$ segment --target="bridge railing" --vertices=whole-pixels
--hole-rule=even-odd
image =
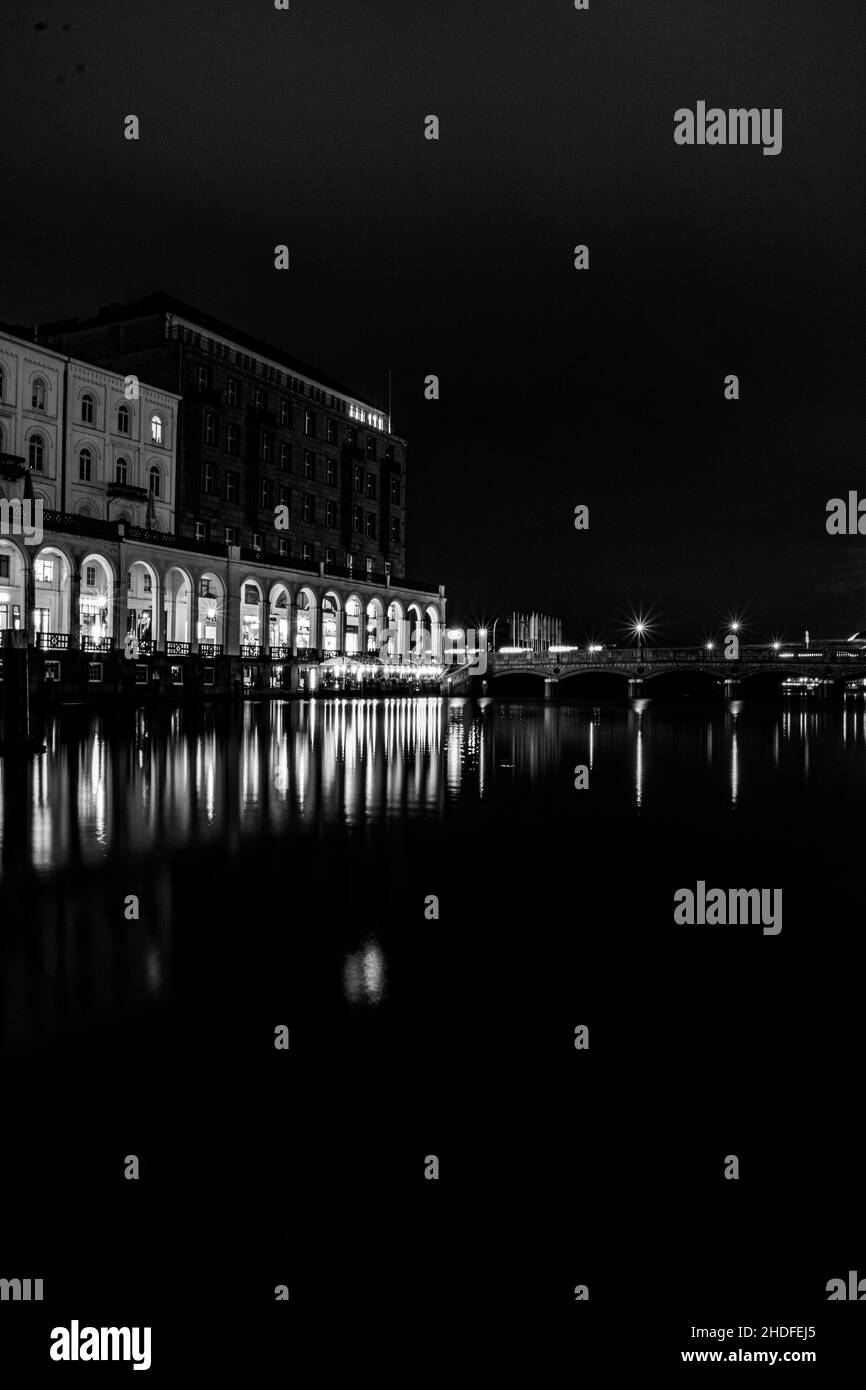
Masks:
[[[548,651],[491,653],[490,659],[497,667],[556,666],[602,667],[669,664],[723,667],[733,670],[746,666],[764,665],[783,668],[789,662],[866,665],[866,647],[853,647],[833,643],[817,645],[782,644],[778,649],[769,645],[741,645],[738,660],[726,660],[723,644],[710,649],[704,647],[612,647],[594,651],[583,648],[568,652],[552,653]]]

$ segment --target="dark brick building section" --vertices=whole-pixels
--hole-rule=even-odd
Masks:
[[[125,305],[112,305],[87,322],[75,320],[40,326],[39,339],[53,348],[182,394],[177,459],[176,534],[180,537],[261,547],[262,558],[325,562],[327,567],[344,569],[350,556],[353,573],[363,579],[369,560],[377,574],[388,564],[395,579],[406,575],[406,441],[368,422],[371,415],[387,425],[385,413],[311,367],[166,295],[156,295]],[[289,530],[275,529],[275,507],[289,505]]]

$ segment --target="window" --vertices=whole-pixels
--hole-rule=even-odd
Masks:
[[[305,522],[315,522],[315,498],[310,494],[304,494],[303,503],[303,517]]]
[[[312,544],[304,541],[303,546],[303,561],[306,563],[314,563],[314,553]]]
[[[197,376],[199,390],[206,390],[210,389],[211,377],[210,372],[210,368],[206,366],[199,366]]]
[[[363,516],[362,509],[356,505],[352,510],[353,524],[353,533],[360,534],[362,530],[363,520]]]
[[[326,483],[332,486],[336,486],[336,462],[332,459],[326,459]]]
[[[390,486],[390,499],[392,504],[399,504],[400,500],[400,480],[397,478],[392,478]]]
[[[44,679],[47,681],[58,681],[60,678],[60,662],[57,660],[46,660],[44,664]]]
[[[239,433],[237,425],[229,423],[226,429],[226,445],[227,451],[231,454],[237,454],[239,446]]]
[[[368,472],[366,478],[366,498],[375,500],[377,491],[376,482],[376,476],[373,474]]]
[[[315,455],[310,451],[304,451],[304,479],[314,479],[315,475]]]
[[[334,528],[337,524],[337,516],[336,503],[330,500],[326,502],[326,525]]]
[[[260,601],[258,589],[255,585],[248,584],[244,586],[244,603],[248,605],[258,605]]]
[[[0,579],[6,580],[8,581],[10,577],[10,557],[7,555],[0,555]]]
[[[373,572],[373,561],[372,557],[366,557],[366,575],[368,580],[372,578]]]
[[[392,518],[390,528],[390,537],[392,542],[399,542],[400,538],[400,523],[398,518]]]
[[[161,417],[157,414],[153,414],[150,422],[152,442],[161,445],[163,441],[163,423]]]
[[[376,445],[374,437],[368,435],[366,442],[366,459],[375,461],[377,456],[376,451]]]
[[[291,447],[286,443],[281,441],[280,446],[279,466],[281,471],[288,472],[291,468]]]
[[[194,536],[197,543],[203,544],[206,539],[206,526],[204,522],[200,521],[196,521],[194,524]]]
[[[92,476],[92,452],[89,448],[85,447],[80,450],[79,457],[79,481],[91,482]]]
[[[135,673],[135,685],[146,685],[148,681],[148,668],[146,664],[136,664]]]
[[[284,486],[280,486],[278,491],[280,505],[284,505],[289,506],[290,502],[290,496],[289,489]]]
[[[288,540],[284,537],[280,537],[278,540],[278,553],[280,557],[288,557],[289,551]]]
[[[224,526],[224,540],[225,544],[230,545],[236,544],[236,528],[229,526]]]
[[[214,686],[215,682],[215,670],[214,666],[208,665],[203,668],[203,682],[204,686]]]
[[[254,395],[254,407],[256,412],[259,413],[265,409],[266,405],[266,393],[260,388],[256,388]]]
[[[308,409],[305,409],[305,422],[304,431],[306,436],[311,437],[315,437],[316,433],[316,420],[315,413]]]
[[[239,476],[237,473],[229,471],[226,475],[226,495],[227,501],[235,503],[239,500],[239,487],[238,489]]]
[[[96,567],[92,565],[85,566],[85,583],[86,587],[93,588],[96,586]]]
[[[281,401],[280,414],[280,420],[281,426],[286,427],[290,426],[290,409],[289,402],[285,400]]]
[[[127,435],[130,433],[130,414],[129,409],[125,404],[121,404],[118,408],[117,417],[117,429],[119,433]]]
[[[93,424],[94,420],[94,398],[90,393],[85,393],[81,399],[81,422],[87,424]]]
[[[209,577],[202,577],[200,580],[200,597],[209,597],[213,596],[211,590],[211,582]]]
[[[347,443],[350,448],[354,448],[357,447],[357,441],[358,433],[356,427],[352,426],[347,428]]]
[[[42,472],[44,468],[44,442],[42,436],[37,433],[32,436],[29,443],[28,454],[29,466],[32,471]]]
[[[51,583],[53,579],[54,567],[54,563],[53,559],[43,558],[37,558],[34,563],[34,572],[36,581],[41,582]]]
[[[240,404],[239,385],[237,379],[229,377],[227,385],[227,404],[231,407],[236,407]]]
[[[153,582],[151,574],[146,570],[143,576],[143,591],[146,595],[152,593]]]
[[[205,436],[205,443],[209,445],[214,445],[216,441],[216,424],[214,414],[208,411],[204,413]]]
[[[254,532],[253,531],[252,540],[253,549],[261,551],[263,547],[263,542],[262,533]]]
[[[336,441],[336,422],[332,419],[328,417],[327,424],[327,442],[333,445]]]
[[[159,498],[161,485],[160,480],[160,471],[157,465],[152,465],[149,471],[149,490],[154,498]]]
[[[206,494],[215,494],[215,469],[213,464],[205,462],[203,470],[203,489]]]
[[[260,454],[262,462],[270,463],[272,455],[272,442],[270,434],[262,433],[260,443]]]
[[[354,478],[354,490],[358,493],[363,493],[364,487],[364,469],[358,465],[355,465],[353,474]]]
[[[366,514],[366,536],[369,538],[376,538],[376,518],[374,513],[368,511]]]
[[[271,484],[268,479],[262,479],[260,485],[260,504],[262,508],[270,508],[272,504]]]
[[[331,548],[326,548],[325,553],[325,562],[326,568],[333,568],[335,564],[335,551]]]
[[[115,469],[115,482],[120,485],[126,486],[128,482],[128,461],[123,457],[117,458]]]
[[[388,443],[385,447],[385,458],[387,462],[392,463],[394,462],[394,446]]]
[[[46,391],[46,386],[44,380],[40,377],[35,377],[32,382],[31,403],[31,409],[45,411]]]
[[[88,668],[88,683],[102,683],[103,664],[100,662],[90,662]]]
[[[171,681],[172,685],[183,685],[183,669],[181,665],[177,664],[172,664],[170,669],[171,671]]]

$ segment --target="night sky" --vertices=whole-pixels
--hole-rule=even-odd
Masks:
[[[593,0],[587,13],[567,1],[296,0],[282,13],[268,0],[17,4],[5,18],[1,62],[5,111],[2,321],[34,323],[163,290],[277,344],[387,406],[388,367],[393,371],[393,425],[409,442],[409,575],[446,583],[452,622],[522,607],[562,614],[569,636],[620,639],[629,609],[654,612],[660,637],[698,642],[735,611],[746,614],[745,637],[844,634],[866,626],[866,539],[827,536],[825,502],[863,484],[864,112],[862,100],[862,4],[855,0]],[[676,108],[715,105],[783,108],[783,150],[773,159],[756,147],[678,148],[673,139]],[[139,143],[123,140],[123,117],[134,112],[142,123]],[[424,117],[434,112],[442,123],[439,143],[423,139]],[[292,270],[274,271],[273,246],[289,244]],[[424,401],[426,374],[440,376],[442,400]],[[576,243],[590,246],[589,272],[572,268]],[[724,401],[725,374],[739,375],[741,400]],[[576,504],[590,506],[590,531],[573,530]]]

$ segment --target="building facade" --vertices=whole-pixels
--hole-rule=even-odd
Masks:
[[[127,379],[119,374],[5,332],[0,332],[0,499],[17,495],[7,485],[29,472],[33,501],[42,501],[46,510],[102,521],[114,521],[171,534],[175,525],[176,451],[179,397],[176,393]]]
[[[103,309],[95,319],[45,325],[39,332],[53,347],[111,370],[134,375],[181,394],[175,529],[178,538],[201,544],[237,545],[262,559],[285,564],[323,565],[352,579],[368,580],[379,574],[406,579],[406,441],[392,433],[386,413],[278,349],[161,294],[129,304]]]

